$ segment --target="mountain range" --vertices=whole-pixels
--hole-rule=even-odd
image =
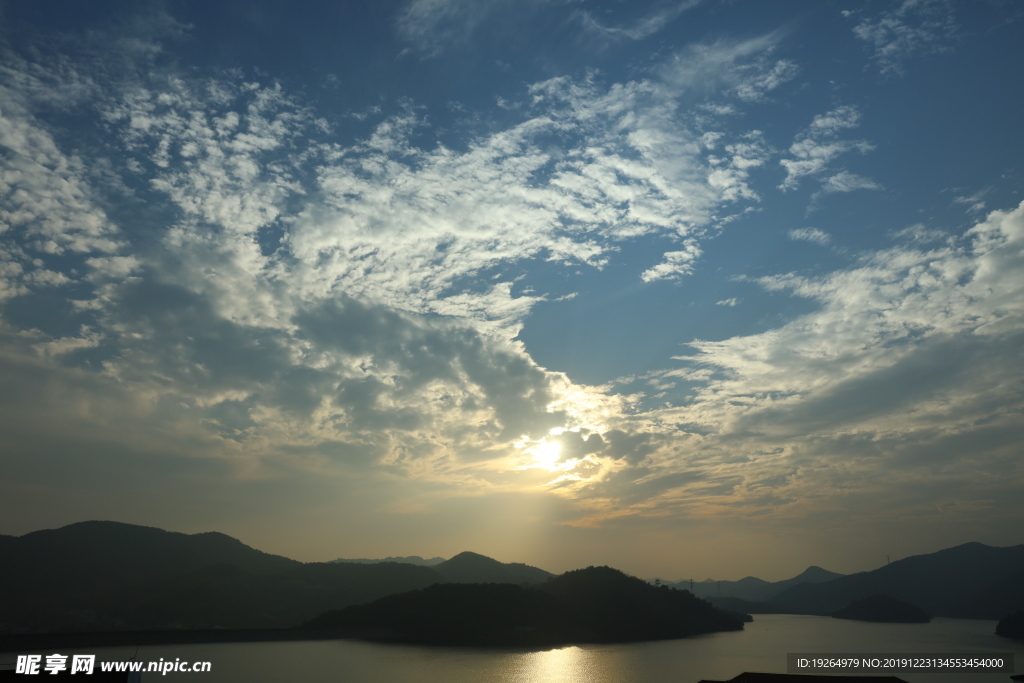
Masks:
[[[886,595],[915,605],[933,616],[986,619],[999,619],[1010,613],[1024,608],[1024,545],[1005,547],[993,547],[978,543],[967,543],[933,553],[905,558],[871,571],[844,576],[821,583],[806,583],[788,588],[772,597],[771,601],[791,613],[828,614],[871,595]]]
[[[221,533],[184,534],[122,523],[92,521],[0,540],[0,633],[111,631],[115,630],[292,628],[325,612],[439,584],[480,583],[542,585],[554,577],[549,572],[524,564],[502,562],[468,551],[430,566],[398,561],[305,563],[259,551]],[[1024,608],[1024,546],[998,547],[969,543],[929,554],[905,558],[875,570],[844,576],[814,566],[786,581],[768,582],[752,577],[722,584],[723,598],[708,594],[707,589],[718,590],[717,582],[694,584],[696,596],[703,594],[716,606],[741,612],[783,612],[827,615],[871,595],[886,595],[921,608],[933,616],[997,619]],[[689,581],[670,586],[689,590]]]
[[[737,581],[717,581],[710,578],[700,582],[682,581],[665,583],[665,585],[690,591],[698,597],[706,599],[727,598],[737,598],[749,601],[767,601],[785,590],[803,583],[821,583],[844,576],[817,566],[811,566],[793,578],[775,582],[769,582],[753,576],[748,576]]]
[[[553,576],[549,572],[522,564],[506,564],[468,551],[431,567],[404,563],[305,563],[257,550],[221,533],[184,534],[128,524],[95,521],[73,524],[59,529],[34,532],[20,537],[0,536],[0,632],[78,631],[135,629],[286,628],[302,623],[327,610],[371,601],[383,596],[423,588],[439,582],[538,584]]]

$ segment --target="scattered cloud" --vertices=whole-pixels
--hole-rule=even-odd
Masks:
[[[507,18],[510,13],[521,14],[532,11],[557,0],[407,0],[398,13],[396,19],[396,28],[399,36],[410,45],[411,49],[427,57],[434,56],[447,49],[465,47],[473,37],[498,15]]]
[[[953,201],[955,204],[966,205],[968,213],[977,215],[983,212],[986,208],[985,197],[992,192],[992,188],[985,188],[971,195],[956,196]]]
[[[772,54],[785,36],[785,31],[777,30],[751,39],[739,41],[720,40],[713,42],[692,44],[676,52],[658,70],[659,76],[670,88],[691,94],[709,95],[724,92],[746,102],[764,101],[767,93],[794,78],[800,69],[790,60],[773,58]]]
[[[870,179],[865,177],[850,173],[846,171],[842,171],[834,175],[826,178],[821,182],[821,191],[825,193],[841,192],[842,193],[865,189],[874,190],[882,189],[882,186]]]
[[[907,227],[893,232],[890,236],[896,240],[904,240],[911,243],[918,244],[925,244],[949,240],[950,236],[948,233],[936,229],[930,228],[923,223],[917,223]]]
[[[851,106],[841,106],[822,115],[815,116],[809,128],[798,135],[789,149],[792,158],[780,160],[788,175],[778,187],[785,192],[798,188],[803,177],[819,177],[826,173],[832,161],[841,155],[851,151],[866,153],[874,148],[871,144],[863,140],[856,141],[839,139],[838,135],[840,131],[857,127],[861,119],[860,111]],[[826,178],[822,183],[822,190],[826,192],[843,192],[855,189],[878,189],[877,185],[868,179],[844,171]]]
[[[651,282],[664,279],[678,279],[693,272],[694,262],[702,253],[699,247],[693,242],[689,242],[683,250],[667,252],[663,256],[663,262],[643,272],[640,277],[645,282]]]
[[[827,246],[832,242],[832,238],[828,233],[816,228],[797,228],[789,231],[788,235],[790,239],[811,242],[823,246]]]
[[[616,40],[626,39],[635,40],[643,39],[658,32],[686,11],[699,5],[704,0],[685,0],[660,7],[635,21],[630,26],[616,27],[604,25],[587,10],[577,10],[574,15],[585,30],[609,39]]]
[[[713,145],[701,144],[707,113],[698,121],[679,105],[687,87],[658,78],[616,83],[558,77],[529,86],[515,123],[474,138],[461,150],[415,142],[429,137],[431,123],[412,103],[386,114],[370,109],[360,116],[373,125],[367,137],[344,145],[331,138],[331,127],[278,83],[238,75],[203,77],[147,67],[144,59],[132,79],[92,91],[81,107],[110,130],[117,160],[111,171],[132,194],[130,230],[108,220],[84,163],[65,153],[28,107],[4,106],[4,130],[23,155],[10,157],[9,190],[21,202],[3,216],[2,296],[37,296],[75,281],[74,302],[52,328],[23,339],[9,320],[4,352],[59,384],[76,371],[86,391],[26,400],[58,421],[79,411],[83,394],[93,396],[92,416],[107,425],[134,420],[124,439],[141,438],[138,430],[195,442],[194,452],[216,457],[244,453],[249,471],[375,467],[394,474],[468,486],[498,486],[509,461],[544,443],[553,429],[590,430],[593,435],[560,490],[641,461],[652,448],[623,417],[634,398],[570,383],[564,375],[538,367],[515,338],[532,306],[548,296],[519,285],[508,269],[535,259],[569,267],[603,268],[624,242],[655,234],[681,243],[640,276],[646,281],[680,278],[694,269],[704,230],[758,199],[748,178],[770,155],[760,131],[717,134]],[[762,73],[739,60],[740,77],[725,77],[732,88]],[[453,13],[449,3],[412,6]],[[49,265],[47,255],[75,258]]]
[[[1018,416],[1024,407],[1019,371],[1006,374],[1007,368],[1020,366],[1024,329],[1024,261],[1024,203],[1011,211],[996,211],[965,233],[960,242],[923,250],[910,245],[864,254],[859,265],[816,278],[785,275],[762,278],[759,283],[769,291],[786,292],[818,301],[820,309],[762,334],[691,343],[698,355],[678,357],[685,366],[662,374],[663,379],[693,382],[697,387],[690,402],[637,415],[635,423],[678,426],[664,448],[649,453],[643,469],[624,471],[590,486],[594,495],[629,498],[637,494],[637,481],[649,482],[660,514],[673,505],[682,514],[730,514],[729,506],[754,507],[797,518],[821,507],[828,496],[839,499],[845,513],[867,520],[867,501],[911,509],[924,479],[958,481],[983,499],[986,491],[1004,498],[1024,473],[1012,460],[1013,444],[1023,435]],[[616,517],[654,514],[651,499],[643,496],[606,513]],[[731,491],[728,505],[716,502],[719,490],[706,484],[712,474]],[[982,458],[989,473],[965,482],[963,475]],[[887,482],[870,476],[883,462]],[[773,480],[770,500],[760,489]]]
[[[758,334],[693,340],[677,367],[598,387],[582,385],[535,362],[517,336],[537,303],[574,296],[542,289],[522,273],[535,263],[558,275],[606,269],[629,247],[672,244],[664,253],[645,251],[640,281],[681,280],[698,272],[709,235],[758,205],[757,176],[777,152],[763,130],[743,127],[745,107],[765,100],[799,73],[795,61],[780,58],[781,32],[750,39],[689,45],[634,80],[560,76],[532,84],[501,109],[502,120],[449,146],[422,107],[381,103],[345,117],[370,132],[344,141],[284,84],[235,72],[200,75],[154,66],[155,44],[144,40],[131,76],[107,84],[85,64],[9,62],[1,74],[0,137],[9,153],[0,157],[0,301],[6,302],[0,326],[3,431],[94,452],[115,441],[119,452],[168,454],[218,465],[253,480],[298,472],[326,477],[355,472],[465,494],[542,489],[575,502],[560,521],[585,526],[628,524],[631,517],[658,520],[729,518],[768,513],[813,524],[822,511],[870,516],[880,501],[914,510],[925,486],[950,486],[963,501],[999,500],[1009,482],[1020,482],[1021,350],[1024,346],[1024,206],[986,215],[983,192],[954,198],[974,215],[975,227],[956,237],[922,223],[897,231],[891,248],[854,255],[852,265],[821,275],[778,274],[748,281],[775,295],[806,298],[816,309]],[[881,188],[873,179],[836,167],[841,155],[874,149],[868,142],[843,137],[861,124],[858,108],[842,105],[812,119],[781,159],[784,192],[812,181],[818,194]],[[497,13],[516,10],[508,1],[415,0],[402,6],[396,27],[412,49],[429,56],[476,33]],[[915,33],[948,5],[919,0],[857,25],[885,73],[932,43]],[[44,114],[61,92],[103,132],[110,159],[91,159],[66,144]],[[696,3],[666,5],[626,28],[590,27],[611,37],[638,39],[653,34]],[[824,228],[790,229],[789,238],[826,246],[834,240]],[[732,309],[745,300],[732,296],[715,303]],[[876,480],[882,462],[889,480]]]
[[[853,29],[854,35],[874,48],[873,58],[883,75],[902,74],[906,60],[919,55],[949,50],[949,44],[956,36],[958,30],[953,3],[948,0],[903,0],[899,4],[888,9],[877,16],[863,19]]]

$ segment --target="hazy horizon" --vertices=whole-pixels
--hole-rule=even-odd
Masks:
[[[1024,10],[1010,0],[794,1],[712,0],[393,0],[371,3],[167,2],[0,2],[0,534],[16,535],[97,518],[190,533],[218,530],[260,550],[304,561],[474,552],[555,572],[606,564],[641,577],[784,580],[814,564],[844,575],[971,541],[1006,547],[1024,542],[1024,131]]]

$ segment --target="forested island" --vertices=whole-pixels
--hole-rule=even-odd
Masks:
[[[856,601],[832,614],[834,618],[874,622],[899,623],[927,623],[931,621],[932,617],[918,607],[904,601],[885,595],[873,595]]]
[[[720,610],[687,592],[663,586],[654,586],[609,567],[592,567],[568,572],[534,587],[506,584],[438,584],[423,589],[390,596],[370,603],[327,612],[306,624],[308,629],[336,631],[344,636],[372,640],[442,645],[549,646],[570,643],[626,642],[678,638],[711,632],[743,630],[744,616]]]

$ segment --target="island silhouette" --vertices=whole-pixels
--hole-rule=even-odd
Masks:
[[[856,601],[832,614],[834,618],[863,621],[891,623],[927,623],[931,621],[932,617],[919,607],[886,595],[873,595]]]
[[[308,623],[306,628],[337,631],[348,637],[439,645],[548,646],[570,643],[626,642],[678,638],[711,632],[743,629],[743,616],[722,611],[685,591],[663,586],[657,587],[610,567],[592,567],[571,571],[534,586],[506,584],[436,584],[425,589],[389,596],[371,603],[327,612]]]

